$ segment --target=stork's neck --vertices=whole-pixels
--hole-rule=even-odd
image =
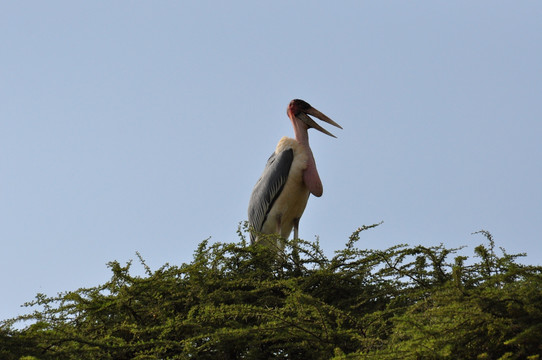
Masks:
[[[294,130],[295,137],[298,143],[302,145],[307,148],[310,151],[309,141],[308,130],[307,126],[302,122],[296,119],[295,118],[292,122]]]
[[[305,184],[309,190],[314,196],[319,197],[323,194],[323,186],[319,177],[314,157],[309,144],[308,128],[305,123],[292,116],[290,116],[293,126],[296,141],[304,148],[308,155],[307,166],[303,173],[303,179]]]

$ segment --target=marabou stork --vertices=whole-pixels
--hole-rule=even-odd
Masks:
[[[294,129],[295,139],[284,137],[280,140],[274,152],[268,160],[263,173],[255,185],[249,202],[248,213],[249,224],[255,233],[251,232],[251,243],[258,241],[257,233],[266,234],[278,234],[286,240],[294,228],[294,239],[298,239],[298,225],[307,203],[310,193],[319,198],[323,192],[323,188],[309,143],[308,134],[308,128],[314,128],[332,137],[336,137],[316,123],[308,114],[342,129],[341,126],[303,100],[293,99],[287,109],[287,114],[291,121]],[[272,244],[278,250],[284,250],[284,243]]]

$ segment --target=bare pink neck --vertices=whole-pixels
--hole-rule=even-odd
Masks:
[[[290,116],[294,129],[295,137],[298,143],[304,147],[308,155],[307,166],[303,173],[303,179],[305,184],[309,190],[314,196],[319,197],[323,194],[323,186],[320,179],[316,166],[315,160],[313,154],[309,145],[308,128],[304,123],[297,119],[293,116]]]
[[[308,130],[304,124],[300,124],[300,122],[294,120],[293,123],[295,137],[298,143],[307,147],[309,147],[309,143]]]

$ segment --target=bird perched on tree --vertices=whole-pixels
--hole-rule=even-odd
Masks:
[[[319,198],[323,192],[323,188],[309,143],[308,129],[313,128],[333,137],[336,137],[316,123],[309,115],[342,129],[341,126],[303,100],[293,99],[287,109],[287,114],[291,121],[294,129],[295,139],[284,137],[280,140],[274,152],[268,160],[263,173],[255,185],[249,202],[248,213],[249,224],[254,232],[251,232],[251,243],[258,241],[258,234],[277,234],[286,240],[294,228],[294,238],[298,239],[298,231],[299,221],[305,209],[310,193]],[[280,240],[278,244],[271,244],[279,250],[283,250],[284,244]]]

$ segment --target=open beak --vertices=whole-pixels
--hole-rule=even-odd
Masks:
[[[342,129],[342,127],[324,114],[314,108],[311,107],[304,112],[300,112],[297,117],[307,124],[309,128],[313,128],[328,135],[336,138],[336,136],[332,134],[322,127],[317,123],[310,117],[307,115],[311,115],[325,122]]]

